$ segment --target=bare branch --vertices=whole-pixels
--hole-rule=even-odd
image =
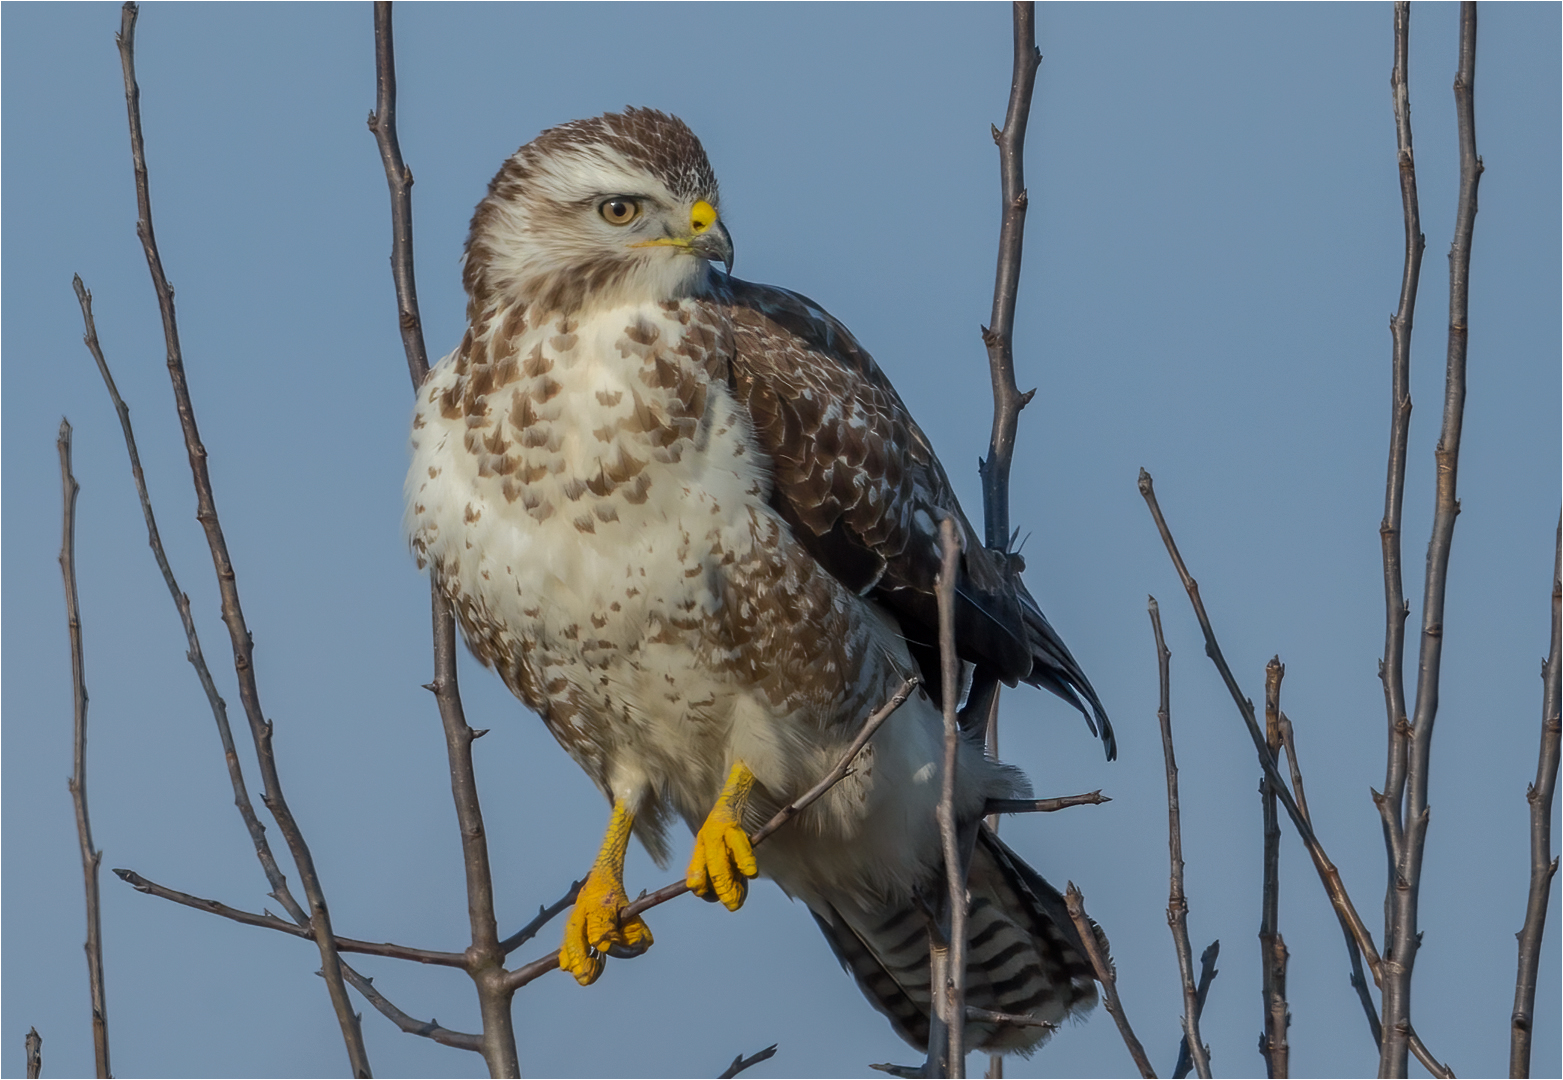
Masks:
[[[884,722],[901,707],[919,683],[918,677],[914,675],[905,679],[901,685],[883,705],[866,719],[859,732],[832,770],[823,777],[816,785],[781,809],[764,825],[751,836],[751,845],[758,845],[824,794],[847,775],[855,758]]]
[[[184,371],[172,290],[164,274],[155,239],[134,62],[134,33],[138,7],[129,1],[123,6],[121,29],[117,39],[123,71],[139,217],[137,227],[161,311],[170,374],[197,495],[197,517],[206,533],[222,598],[222,610],[234,650],[235,668],[263,779],[267,805],[285,836],[305,890],[328,989],[355,1077],[371,1075],[359,1025],[340,973],[329,913],[312,857],[282,792],[272,749],[272,726],[262,712],[254,673],[252,640],[244,619],[233,569],[214,502],[206,460]]]
[[[1138,483],[1173,563],[1189,596],[1204,636],[1207,653],[1221,675],[1251,736],[1267,779],[1275,790],[1278,800],[1289,814],[1314,863],[1327,893],[1343,926],[1367,958],[1376,980],[1380,978],[1381,960],[1370,935],[1355,909],[1336,869],[1280,776],[1264,735],[1258,724],[1252,703],[1242,693],[1226,662],[1199,594],[1198,584],[1187,570],[1156,499],[1151,476],[1141,468]]]
[[[84,343],[94,359],[119,418],[135,484],[148,532],[148,542],[184,628],[188,647],[187,656],[206,695],[220,739],[236,805],[270,885],[271,893],[300,925],[308,924],[308,915],[292,896],[266,838],[265,828],[254,812],[228,720],[225,703],[206,663],[188,599],[178,585],[164,550],[149,495],[130,418],[130,410],[119,394],[100,345],[93,315],[91,294],[77,275],[72,281],[84,319]]]
[[[1278,723],[1281,745],[1285,752],[1289,767],[1292,793],[1303,817],[1311,822],[1300,767],[1295,750],[1294,733],[1291,723],[1284,711],[1280,711]]]
[[[1199,1018],[1202,1013],[1211,983],[1218,972],[1215,965],[1220,949],[1219,940],[1215,940],[1201,953],[1201,970],[1195,997],[1194,1015]],[[1173,1074],[1174,1080],[1182,1080],[1192,1068],[1192,1061],[1187,1036],[1180,1040],[1179,1054]]]
[[[751,1056],[746,1057],[741,1054],[737,1055],[727,1069],[719,1075],[718,1080],[730,1080],[749,1068],[774,1056],[777,1051],[777,1044],[773,1044]]]
[[[41,1075],[42,1061],[41,1053],[42,1039],[34,1027],[30,1027],[24,1041],[26,1056],[26,1076],[31,1080],[35,1080]]]
[[[1182,982],[1184,1005],[1183,1021],[1184,1045],[1190,1052],[1191,1062],[1200,1078],[1210,1078],[1208,1051],[1199,1033],[1199,1000],[1193,973],[1192,951],[1187,932],[1187,902],[1184,890],[1184,861],[1182,856],[1180,803],[1178,777],[1170,717],[1170,653],[1165,644],[1157,600],[1151,596],[1148,601],[1148,609],[1157,651],[1160,694],[1158,713],[1164,756],[1167,789],[1170,877],[1167,917],[1172,934]]]
[[[994,415],[988,455],[978,466],[983,485],[986,547],[1007,552],[1010,538],[1008,485],[1019,414],[1032,395],[1019,392],[1014,373],[1012,342],[1028,197],[1024,182],[1024,144],[1034,86],[1041,55],[1035,43],[1034,3],[1013,3],[1013,65],[1011,90],[1003,130],[994,132],[1001,164],[1001,223],[993,306],[989,326],[981,329],[988,357],[993,388]]]
[[[1362,953],[1348,926],[1343,920],[1341,924],[1351,968],[1350,984],[1358,996],[1376,1048],[1381,1045],[1382,1034],[1379,1016],[1364,974]],[[1302,817],[1311,825],[1311,818],[1308,808],[1292,724],[1283,709],[1279,714],[1278,727],[1282,745],[1286,753],[1295,799]],[[1375,794],[1375,800],[1382,807],[1382,796]]]
[[[948,1029],[948,1075],[953,1078],[965,1076],[965,966],[967,906],[966,862],[960,849],[954,803],[960,734],[956,716],[959,687],[960,661],[956,653],[954,626],[955,587],[961,551],[954,520],[947,518],[941,522],[942,566],[937,586],[944,728],[943,766],[941,792],[937,808],[948,893],[949,935],[948,987],[933,984],[936,1006],[942,1005]]]
[[[112,872],[138,891],[245,924],[273,930],[312,941],[315,935],[311,929],[273,915],[260,915],[227,906],[218,901],[202,898],[168,888],[143,877],[133,870],[117,868]],[[337,948],[342,951],[381,956],[440,966],[465,968],[468,961],[464,954],[420,949],[388,943],[373,943],[339,936],[335,939]]]
[[[71,468],[72,428],[62,417],[57,443],[62,483],[62,544],[59,558],[64,588],[72,671],[73,703],[73,773],[67,785],[74,805],[83,870],[87,929],[85,948],[88,972],[96,1073],[100,1077],[110,1077],[109,1050],[103,966],[99,880],[100,851],[94,848],[88,811],[86,758],[88,697],[85,680],[85,662],[75,568],[75,510],[79,487]]]
[[[1392,342],[1391,417],[1384,517],[1380,529],[1384,568],[1386,625],[1384,655],[1379,669],[1385,695],[1388,737],[1385,794],[1388,798],[1384,826],[1389,875],[1388,887],[1393,889],[1403,838],[1401,811],[1406,774],[1409,726],[1404,685],[1404,653],[1405,621],[1410,610],[1404,595],[1401,553],[1401,524],[1411,403],[1410,392],[1410,348],[1425,237],[1421,234],[1409,104],[1408,81],[1410,5],[1404,1],[1394,4],[1394,59],[1391,83],[1397,142],[1397,155],[1405,231],[1405,255],[1399,306],[1390,323]],[[1392,933],[1386,906],[1385,941]]]
[[[537,916],[512,935],[502,940],[498,947],[507,955],[535,936],[549,922],[575,903],[584,879],[574,881],[563,896],[552,905],[540,906]]]
[[[1007,552],[1010,545],[1009,480],[1019,414],[1034,392],[1021,394],[1015,381],[1013,355],[1013,325],[1023,253],[1024,226],[1028,201],[1024,180],[1024,141],[1041,53],[1036,46],[1034,2],[1012,3],[1012,81],[1003,130],[992,130],[999,153],[1001,180],[1001,221],[990,326],[980,328],[989,363],[994,405],[988,455],[978,463],[983,492],[985,546]],[[987,751],[996,760],[998,755],[998,704],[1003,688],[993,683],[986,721]],[[989,1075],[1003,1076],[1002,1054],[990,1054]],[[996,832],[999,826],[997,811],[988,811],[988,826]]]
[[[1470,255],[1482,163],[1476,153],[1473,96],[1477,21],[1474,1],[1461,4],[1459,65],[1454,84],[1461,167],[1455,233],[1450,253],[1450,297],[1446,381],[1442,429],[1436,452],[1436,503],[1425,576],[1417,688],[1408,753],[1403,811],[1404,837],[1387,900],[1394,932],[1385,942],[1387,978],[1382,981],[1384,1039],[1381,1049],[1380,1074],[1402,1077],[1406,1073],[1411,1017],[1411,981],[1419,939],[1418,924],[1419,893],[1428,819],[1431,740],[1437,714],[1444,625],[1444,603],[1455,518],[1459,512],[1456,486],[1464,407]]]
[[[1087,916],[1083,907],[1083,894],[1069,881],[1066,891],[1066,907],[1091,962],[1098,982],[1102,987],[1104,1003],[1113,1018],[1142,1077],[1154,1079],[1156,1075],[1140,1042],[1135,1035],[1123,1010],[1116,990],[1115,975],[1110,960],[1104,953],[1098,929]]]
[[[1511,1021],[1510,1077],[1522,1077],[1530,1075],[1532,1023],[1537,976],[1551,885],[1559,865],[1551,850],[1551,816],[1559,769],[1560,747],[1560,659],[1563,631],[1563,520],[1560,519],[1554,569],[1554,582],[1551,600],[1551,636],[1549,654],[1543,668],[1543,718],[1536,779],[1526,792],[1530,810],[1530,879],[1525,921],[1518,936],[1518,966],[1514,1008]]]
[[[1207,654],[1218,669],[1254,742],[1266,778],[1276,791],[1278,801],[1286,810],[1311,857],[1345,935],[1367,960],[1376,982],[1383,987],[1383,964],[1370,935],[1357,913],[1335,866],[1329,859],[1307,818],[1281,778],[1262,732],[1259,728],[1252,703],[1243,696],[1224,658],[1199,595],[1198,584],[1187,570],[1155,497],[1152,479],[1142,468],[1139,479],[1139,486],[1175,567],[1188,593],[1204,635]],[[1434,1076],[1453,1075],[1420,1044],[1413,1030],[1409,1030],[1409,1047]]]
[[[466,722],[457,681],[455,624],[450,603],[431,579],[431,615],[435,677],[427,687],[435,694],[446,741],[452,792],[462,845],[471,939],[468,970],[476,986],[483,1023],[482,1052],[492,1076],[519,1076],[519,1062],[510,1003],[513,993],[503,966],[507,952],[499,940],[486,835],[473,766],[471,743],[479,736]],[[376,138],[389,189],[392,224],[391,266],[399,316],[399,325],[413,388],[421,387],[429,368],[418,305],[413,258],[411,171],[402,159],[396,125],[396,86],[392,7],[388,0],[378,0],[373,7],[376,70],[376,110],[369,115],[369,128]]]
[[[411,189],[414,177],[402,158],[396,126],[396,79],[391,4],[388,0],[377,0],[374,6],[374,26],[377,94],[375,111],[369,114],[368,125],[378,145],[389,189],[392,224],[392,246],[391,261],[401,334],[414,388],[419,388],[430,370],[419,311],[414,270]]]
[[[832,770],[808,791],[777,811],[769,821],[750,836],[751,846],[757,846],[846,776],[854,759],[881,725],[904,703],[919,681],[915,675],[907,678],[887,702],[867,718],[859,732]],[[643,895],[620,910],[621,921],[630,918],[690,891],[682,880]],[[504,984],[512,992],[558,967],[558,950],[504,975]]]
[[[355,989],[378,1011],[404,1032],[426,1038],[444,1045],[480,1053],[482,1052],[482,1038],[478,1035],[450,1030],[440,1025],[436,1020],[420,1021],[403,1012],[374,988],[372,979],[361,974],[344,962],[342,968],[345,979]]]
[[[1098,805],[1112,801],[1111,797],[1105,796],[1098,790],[1078,795],[1031,800],[1003,799],[990,799],[985,802],[984,815],[990,815],[1041,812],[1054,812],[1076,806],[1085,805]]]
[[[1025,1027],[1038,1027],[1053,1030],[1057,1030],[1057,1024],[1029,1014],[1019,1014],[990,1010],[967,1005],[966,1020],[996,1024],[1008,1024]]]
[[[1260,784],[1264,836],[1261,928],[1259,932],[1264,1010],[1264,1030],[1260,1039],[1260,1050],[1270,1077],[1276,1078],[1289,1076],[1289,1052],[1285,1031],[1289,1021],[1285,996],[1286,950],[1278,928],[1279,910],[1279,867],[1281,835],[1274,787],[1262,776]],[[1267,664],[1265,686],[1266,745],[1272,758],[1278,761],[1282,745],[1279,698],[1285,668],[1276,656]]]

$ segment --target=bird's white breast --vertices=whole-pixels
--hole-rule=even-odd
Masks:
[[[664,795],[683,817],[697,823],[709,809],[733,759],[742,759],[778,798],[800,793],[833,766],[857,727],[913,667],[891,620],[819,568],[768,504],[768,464],[728,387],[720,308],[685,302],[612,308],[587,317],[530,325],[521,311],[500,309],[480,315],[462,347],[434,368],[417,398],[406,522],[414,552],[451,597],[470,647],[534,711],[606,794],[640,803],[652,830],[640,834],[658,852],[657,804]],[[809,893],[817,876],[875,884],[916,874],[937,854],[931,809],[941,740],[937,708],[919,694],[876,739],[868,758],[769,851],[767,871],[794,892]],[[976,751],[972,795],[1010,787]]]
[[[722,570],[777,527],[765,503],[765,477],[745,418],[719,374],[719,327],[702,321],[699,309],[687,303],[617,307],[585,317],[523,326],[524,314],[498,309],[432,371],[419,396],[408,485],[408,526],[414,550],[458,601],[470,643],[551,725],[566,747],[590,751],[590,716],[620,718],[628,728],[612,736],[621,741],[649,726],[664,754],[686,752],[702,725],[674,721],[718,706],[724,680],[683,632],[712,619],[724,601]],[[598,782],[617,788],[634,778],[597,775]]]

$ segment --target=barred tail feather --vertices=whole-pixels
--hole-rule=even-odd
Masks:
[[[1060,894],[984,826],[980,829],[968,882],[972,902],[968,922],[967,1003],[974,1008],[1030,1016],[1058,1025],[1068,1016],[1088,1011],[1098,1000],[1090,966]],[[836,955],[873,1006],[888,1018],[898,1035],[917,1048],[926,1050],[931,1004],[927,909],[915,894],[886,909],[864,912],[848,901],[838,906],[825,901],[812,913]],[[1050,1036],[1051,1028],[971,1022],[966,1027],[968,1047],[988,1052],[1029,1054]],[[938,896],[943,882],[935,880],[924,893]],[[1094,928],[1103,947],[1106,939]]]

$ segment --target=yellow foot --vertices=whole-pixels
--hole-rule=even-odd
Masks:
[[[601,975],[606,957],[629,958],[641,955],[653,944],[653,937],[645,922],[637,916],[621,921],[620,910],[629,902],[622,883],[623,863],[633,817],[621,803],[616,803],[602,849],[579,894],[567,922],[560,952],[560,967],[572,974],[581,985],[590,985]]]
[[[685,882],[693,892],[709,901],[719,900],[730,910],[736,911],[745,902],[748,879],[757,875],[757,865],[751,845],[742,825],[742,814],[756,778],[743,762],[734,765],[722,793],[696,836],[693,854]]]

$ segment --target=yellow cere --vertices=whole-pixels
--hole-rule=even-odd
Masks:
[[[690,219],[692,232],[697,235],[707,231],[716,221],[718,216],[714,207],[704,200],[699,200],[692,206]]]

